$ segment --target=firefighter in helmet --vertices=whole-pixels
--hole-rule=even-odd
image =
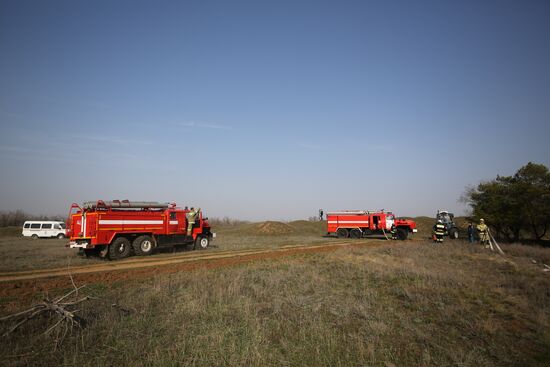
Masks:
[[[390,231],[392,240],[396,240],[398,239],[397,230],[397,226],[396,228],[395,224],[392,224]]]
[[[186,213],[186,217],[188,225],[187,228],[187,234],[189,237],[192,233],[193,225],[194,227],[196,217],[199,213],[201,209],[199,207],[196,211],[194,208],[195,207],[191,207],[190,211]]]
[[[443,238],[445,234],[445,226],[442,222],[441,220],[437,220],[437,221],[433,228],[433,232],[434,236],[433,238],[435,243],[443,243]]]
[[[489,243],[489,232],[488,234],[489,229],[485,222],[483,218],[481,218],[479,223],[476,227],[479,233],[480,242],[482,246],[487,246]]]

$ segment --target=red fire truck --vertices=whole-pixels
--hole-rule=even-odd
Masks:
[[[382,210],[375,211],[361,210],[355,210],[353,211],[343,211],[329,212],[326,214],[327,222],[327,234],[335,234],[340,238],[360,238],[371,235],[384,235],[390,238],[393,225],[397,232],[397,238],[401,240],[406,240],[410,234],[417,232],[416,223],[411,220],[396,218],[393,213]]]
[[[206,249],[216,233],[212,233],[207,218],[203,218],[201,211],[197,214],[191,235],[187,236],[187,222],[186,215],[190,210],[177,207],[175,203],[141,202],[131,202],[127,200],[104,201],[100,200],[95,202],[85,202],[81,207],[77,204],[72,204],[67,222],[67,235],[70,239],[69,247],[82,249],[87,256],[95,252],[101,256],[113,259],[119,259],[127,257],[134,253],[141,256],[150,255],[156,247],[194,244],[194,248]]]

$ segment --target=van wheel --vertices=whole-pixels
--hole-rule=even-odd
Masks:
[[[34,234],[30,237],[35,240],[38,239],[38,235],[36,234]]]
[[[65,235],[61,233],[57,235],[57,238],[60,239],[64,239],[65,237]]]
[[[146,235],[145,235],[137,237],[134,241],[133,240],[132,246],[136,255],[140,256],[144,256],[151,255],[154,249],[153,240],[150,236]]]
[[[112,242],[109,246],[109,256],[112,260],[125,258],[129,256],[131,252],[131,246],[129,240],[124,237],[119,237]]]
[[[195,241],[194,249],[198,249],[200,250],[205,249],[208,247],[209,243],[209,238],[205,236],[199,236]]]

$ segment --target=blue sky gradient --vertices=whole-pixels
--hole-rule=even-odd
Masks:
[[[466,209],[458,200],[466,185],[512,173],[529,161],[550,165],[550,1],[274,1],[4,1],[0,4],[0,210],[23,209],[31,213],[64,214],[72,201],[120,199],[167,201],[202,207],[209,216],[249,219],[297,219],[315,215],[318,209],[392,209],[400,215],[433,215],[440,207],[462,213]]]

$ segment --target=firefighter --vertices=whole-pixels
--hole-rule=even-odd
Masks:
[[[469,238],[469,243],[474,243],[474,232],[475,232],[473,224],[470,221],[467,228],[468,240]]]
[[[434,236],[434,241],[437,243],[443,243],[443,238],[445,234],[445,226],[442,222],[441,220],[437,220],[437,221],[433,228]]]
[[[195,223],[195,219],[201,209],[199,207],[196,211],[193,206],[190,210],[186,215],[187,223],[188,223],[187,230],[187,235],[190,236],[192,232],[193,227]]]
[[[395,225],[396,224],[392,224],[390,231],[391,232],[392,240],[396,240],[398,239],[397,234],[397,229]]]
[[[479,237],[481,245],[484,246],[488,246],[489,244],[489,238],[488,227],[485,223],[484,219],[482,218],[481,217],[479,225],[476,227],[479,233]]]

